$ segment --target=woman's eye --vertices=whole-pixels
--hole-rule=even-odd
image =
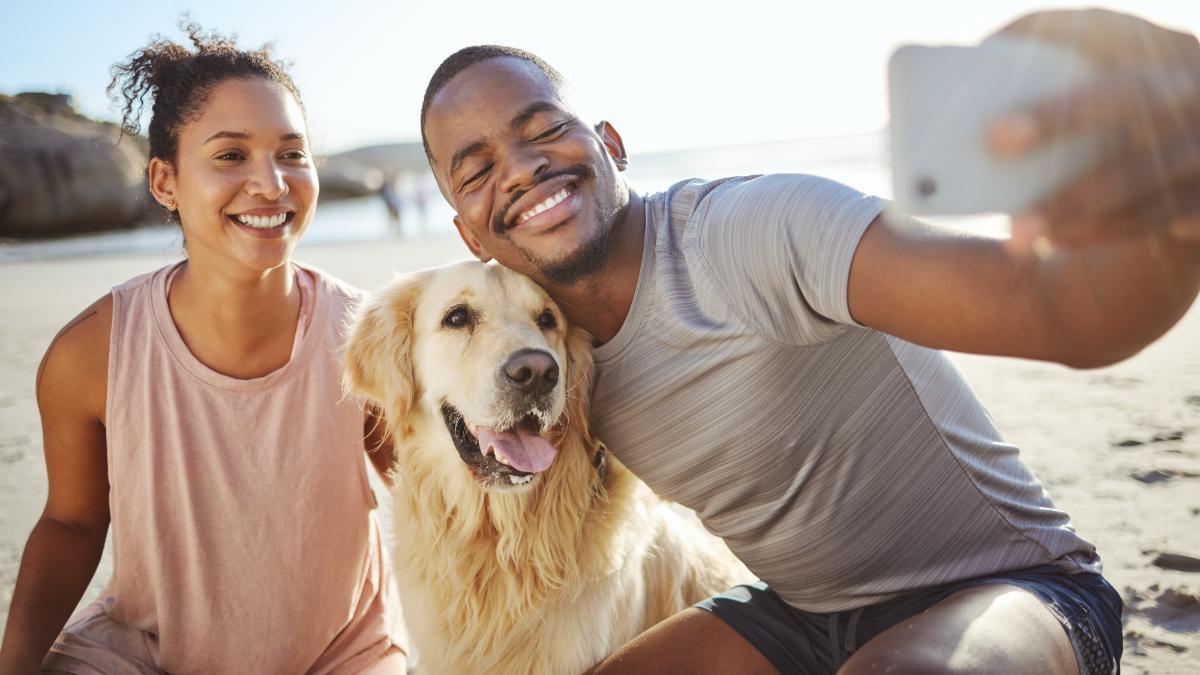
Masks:
[[[282,156],[283,159],[292,160],[302,160],[307,158],[307,153],[301,150],[294,150],[284,153]]]
[[[240,153],[231,151],[220,154],[215,159],[226,161],[235,161],[243,158]]]
[[[556,317],[550,310],[546,310],[538,316],[537,321],[538,326],[543,329],[548,330],[555,328],[557,325]]]
[[[459,306],[451,309],[444,317],[442,321],[442,325],[449,328],[460,328],[468,326],[472,323],[472,318],[470,313],[466,307]]]

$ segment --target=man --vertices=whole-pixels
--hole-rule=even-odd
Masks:
[[[1120,597],[1099,575],[1099,557],[1051,502],[938,349],[1017,356],[1092,368],[1127,357],[1162,334],[1187,310],[1200,287],[1196,102],[1161,90],[1135,107],[1110,92],[1088,92],[1086,115],[1070,100],[998,124],[991,139],[998,152],[1021,153],[1047,139],[1046,124],[1068,109],[1071,125],[1127,124],[1134,108],[1158,121],[1157,134],[1131,134],[1128,152],[1016,222],[1011,243],[948,233],[914,221],[893,226],[880,217],[884,202],[810,175],[681,182],[662,194],[641,196],[619,176],[629,163],[620,136],[607,121],[593,127],[577,118],[561,75],[534,55],[501,47],[471,47],[450,56],[432,77],[422,108],[422,131],[430,164],[464,241],[480,260],[494,259],[537,280],[597,341],[593,425],[622,461],[659,493],[693,509],[764,582],[731,590],[658,625],[596,667],[596,672],[862,672],[886,666],[892,672],[1111,672],[1120,661]],[[1125,16],[1090,12],[1035,15],[1007,29],[1071,42],[1117,70],[1126,54],[1106,63],[1101,52],[1116,44],[1171,44],[1138,52],[1157,65],[1168,55],[1200,81],[1197,40]],[[1167,147],[1192,149],[1152,163],[1154,181],[1145,181],[1146,155]]]

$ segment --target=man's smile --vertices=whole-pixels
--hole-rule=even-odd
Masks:
[[[593,177],[594,173],[586,166],[576,166],[545,176],[533,188],[519,194],[499,211],[493,220],[492,231],[502,236],[512,229],[519,227],[532,230],[545,228],[551,225],[558,224],[578,211],[581,205],[579,188],[583,181]]]
[[[552,195],[542,202],[533,208],[518,215],[516,219],[515,225],[520,226],[532,218],[556,206],[561,203],[574,193],[574,185],[568,185]]]

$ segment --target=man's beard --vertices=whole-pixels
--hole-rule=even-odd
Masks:
[[[603,266],[609,254],[609,232],[612,224],[603,224],[593,238],[565,258],[555,261],[551,261],[539,258],[523,248],[518,249],[526,259],[544,275],[548,281],[556,285],[567,286],[599,271]]]

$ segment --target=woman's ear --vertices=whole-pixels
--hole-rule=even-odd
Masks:
[[[418,273],[399,279],[382,291],[364,300],[352,321],[344,350],[343,384],[348,392],[364,396],[381,407],[392,424],[398,424],[411,410],[416,394],[416,385],[411,353],[414,312],[428,274]]]
[[[174,168],[172,164],[160,158],[151,158],[148,169],[148,183],[151,194],[159,204],[171,211],[175,211],[178,207],[176,192],[176,182]]]

